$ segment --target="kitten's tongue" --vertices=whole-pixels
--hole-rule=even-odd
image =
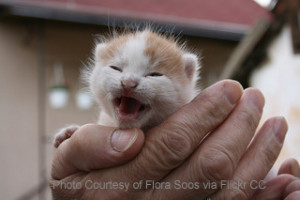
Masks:
[[[141,103],[135,99],[134,98],[126,97],[121,97],[121,99],[119,107],[119,112],[125,114],[136,114],[139,110],[141,107]]]

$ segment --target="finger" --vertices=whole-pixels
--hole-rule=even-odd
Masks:
[[[280,167],[279,172],[278,170],[278,174],[290,174],[300,178],[300,168],[298,162],[298,161],[293,158],[291,158],[284,161],[284,162]]]
[[[211,134],[197,150],[188,161],[179,168],[172,172],[165,181],[173,183],[178,180],[183,183],[194,183],[201,182],[200,188],[195,189],[195,191],[185,194],[180,190],[171,191],[167,194],[170,199],[181,199],[188,196],[188,199],[196,199],[203,198],[216,191],[216,188],[208,187],[208,183],[216,183],[219,185],[220,180],[226,180],[230,179],[241,157],[244,153],[254,134],[259,122],[264,104],[264,97],[257,89],[246,89],[238,105],[222,125]]]
[[[293,176],[289,175],[280,175],[265,183],[267,184],[263,185],[261,190],[258,190],[255,194],[251,199],[255,200],[264,199],[282,199],[286,187],[294,181],[297,179]]]
[[[137,180],[143,179],[160,180],[172,170],[180,165],[194,150],[207,133],[218,126],[228,115],[232,110],[242,93],[242,89],[239,83],[230,80],[220,82],[210,87],[203,91],[190,103],[186,105],[167,119],[160,125],[147,132],[145,142],[144,148],[134,161],[129,164],[128,169],[128,173],[133,175]]]
[[[280,117],[276,117],[268,120],[264,124],[257,134],[254,138],[246,152],[243,156],[238,166],[232,179],[231,178],[231,183],[242,183],[236,187],[223,187],[218,193],[212,197],[215,199],[224,199],[224,197],[229,197],[229,199],[248,199],[254,194],[255,190],[258,185],[254,185],[261,183],[260,181],[264,179],[268,172],[271,168],[279,154],[287,131],[287,124],[284,118]]]
[[[297,192],[294,192],[288,195],[285,199],[286,200],[299,200],[300,198],[300,191],[295,191]]]
[[[296,180],[295,180],[287,185],[287,186],[284,191],[283,196],[285,198],[290,194],[297,191],[300,191],[300,181],[299,177],[298,179],[294,177]]]
[[[61,144],[58,148],[55,155],[52,167],[52,179],[59,180],[75,172],[82,171],[89,171],[95,169],[99,169],[119,165],[135,157],[139,151],[140,151],[144,141],[144,135],[142,131],[138,129],[119,130],[114,128],[91,124],[82,127],[74,133],[72,137]]]
[[[231,178],[237,166],[240,159],[245,152],[247,147],[252,139],[261,117],[264,104],[264,98],[260,90],[252,89],[246,89],[241,100],[237,107],[229,117],[203,144],[199,150],[198,159],[196,158],[200,164],[200,167],[205,175],[207,181],[218,181]]]

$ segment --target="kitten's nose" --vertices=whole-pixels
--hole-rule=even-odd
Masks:
[[[122,80],[121,83],[122,87],[125,89],[133,89],[137,87],[138,83],[138,81],[130,79],[124,79],[126,80]]]

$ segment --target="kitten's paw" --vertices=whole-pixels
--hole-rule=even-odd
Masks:
[[[72,136],[73,134],[79,127],[78,125],[70,125],[70,126],[63,128],[57,133],[55,134],[53,143],[55,148],[56,148],[64,141]]]

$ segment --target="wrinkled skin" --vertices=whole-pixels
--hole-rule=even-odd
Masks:
[[[78,129],[71,138],[64,141],[57,149],[53,162],[50,184],[52,191],[53,199],[150,199],[202,199],[209,195],[214,199],[283,199],[294,199],[299,196],[299,180],[298,175],[299,167],[293,160],[283,164],[279,175],[265,184],[267,187],[263,190],[255,190],[249,186],[251,181],[255,180],[259,181],[264,179],[278,156],[287,130],[286,121],[281,117],[275,117],[267,120],[260,130],[254,135],[263,109],[264,99],[261,93],[255,89],[249,89],[243,90],[237,82],[227,80],[218,83],[201,92],[192,102],[183,107],[162,123],[150,130],[145,134],[139,129],[120,130],[93,124],[86,125]],[[218,188],[206,189],[202,187],[190,190],[141,188],[136,190],[130,187],[128,191],[112,189],[108,190],[79,188],[64,189],[62,184],[71,183],[80,183],[83,187],[87,181],[106,183],[110,181],[121,182],[131,184],[141,181],[152,180],[161,183],[166,182],[173,183],[177,181],[184,182],[203,183],[214,182],[219,184]],[[245,187],[238,188],[233,190],[220,186],[222,180],[245,183]],[[267,198],[275,189],[280,191],[276,198]],[[279,183],[278,179],[286,180],[284,184]],[[203,138],[209,134],[203,142]]]

